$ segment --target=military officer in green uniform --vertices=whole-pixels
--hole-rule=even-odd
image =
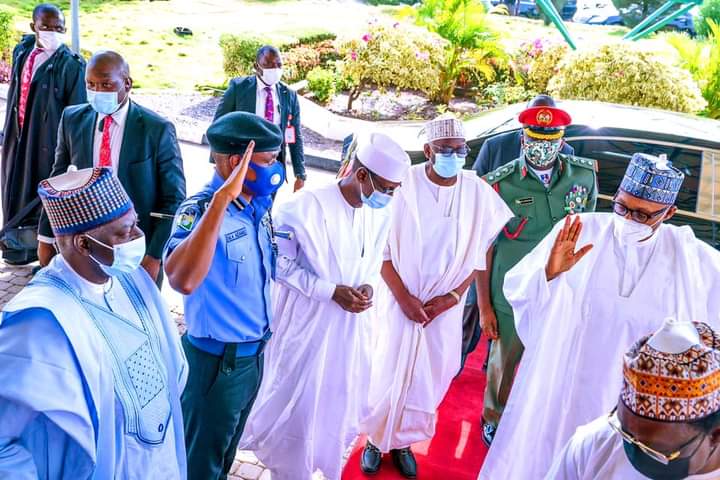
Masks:
[[[513,378],[524,349],[516,333],[512,309],[502,293],[505,275],[549,233],[555,224],[569,214],[595,211],[597,193],[595,161],[560,153],[565,129],[571,122],[570,114],[558,108],[543,106],[529,108],[521,113],[519,119],[524,128],[520,158],[496,169],[483,177],[507,203],[516,216],[507,224],[488,253],[488,270],[478,276],[477,283],[482,329],[492,340],[487,372],[487,384],[484,401],[483,418],[483,437],[487,445],[491,443],[511,389]]]

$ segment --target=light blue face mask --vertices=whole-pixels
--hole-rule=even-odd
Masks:
[[[100,245],[113,251],[113,261],[112,265],[108,266],[99,261],[91,255],[90,258],[95,261],[104,273],[111,277],[132,273],[139,268],[146,251],[146,244],[144,235],[125,243],[110,246],[86,234],[85,236]]]
[[[464,166],[466,160],[466,156],[460,156],[455,153],[449,154],[445,154],[435,153],[434,161],[432,165],[433,169],[440,177],[447,178],[452,178],[458,175]]]
[[[97,113],[107,115],[115,113],[119,109],[118,92],[100,92],[87,89],[87,98],[88,102]]]
[[[368,171],[369,177],[373,191],[370,196],[366,196],[361,189],[361,199],[364,205],[374,209],[380,209],[386,207],[390,202],[392,200],[392,196],[386,193],[382,193],[377,191],[375,187],[373,182],[372,177]]]

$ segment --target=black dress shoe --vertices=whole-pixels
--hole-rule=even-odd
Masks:
[[[415,479],[417,475],[417,465],[413,454],[410,448],[391,450],[392,461],[403,477],[411,479]]]
[[[366,445],[361,455],[361,469],[363,473],[372,475],[377,473],[380,469],[382,458],[382,452],[369,441],[367,441]]]
[[[489,423],[483,421],[482,430],[482,437],[485,444],[490,447],[494,439],[497,427],[496,427]]]

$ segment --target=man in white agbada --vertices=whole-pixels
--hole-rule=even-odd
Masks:
[[[659,328],[662,319],[668,316],[705,322],[717,329],[720,315],[720,253],[696,238],[690,228],[664,224],[675,212],[674,203],[683,180],[683,174],[663,159],[637,153],[632,157],[613,204],[614,213],[583,214],[559,224],[532,252],[510,271],[505,280],[504,291],[514,311],[516,327],[525,350],[505,412],[480,474],[481,479],[534,479],[544,477],[557,454],[578,427],[609,411],[614,404],[622,381],[620,371],[607,366],[620,364],[624,353],[636,339]]]
[[[274,304],[275,332],[266,350],[265,377],[244,432],[241,444],[252,450],[271,471],[273,480],[307,480],[318,469],[330,480],[340,480],[344,452],[359,433],[359,422],[367,412],[372,333],[370,308],[380,280],[380,267],[390,225],[390,208],[385,208],[406,176],[410,163],[408,156],[397,143],[385,135],[373,132],[360,140],[352,173],[337,183],[313,190],[304,190],[276,210],[278,237],[292,237],[280,243]]]
[[[180,395],[188,374],[176,327],[153,281],[139,265],[145,253],[145,237],[137,226],[137,217],[130,199],[109,169],[89,169],[74,171],[40,182],[39,193],[61,252],[3,310],[0,321],[0,478],[17,480],[186,479],[186,463]]]
[[[667,479],[717,480],[720,476],[720,365],[720,338],[707,324],[669,319],[658,332],[639,341],[625,356],[623,374],[624,379],[619,401],[613,411],[584,426],[580,427],[559,455],[545,480],[593,480],[620,479],[624,480]]]
[[[379,305],[378,321],[387,324],[378,340],[371,384],[371,404],[374,410],[365,423],[369,439],[361,458],[361,469],[371,475],[379,470],[383,452],[390,452],[400,473],[409,478],[416,478],[417,468],[410,446],[434,437],[436,411],[460,366],[464,296],[477,271],[485,269],[487,252],[498,233],[513,215],[493,189],[473,172],[462,170],[468,151],[462,122],[452,117],[440,117],[426,125],[427,142],[424,147],[427,163],[412,167],[394,205],[392,225],[384,258],[382,276],[390,291],[385,293],[385,305]]]

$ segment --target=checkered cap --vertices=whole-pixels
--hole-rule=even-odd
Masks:
[[[113,176],[110,168],[93,168],[80,170],[70,170],[66,173],[40,182],[38,192],[50,222],[51,227],[55,235],[67,235],[85,232],[106,224],[124,215],[133,208],[133,204],[118,179]]]
[[[427,143],[437,140],[451,138],[458,138],[465,139],[465,129],[462,121],[449,114],[444,114],[428,122],[424,128]]]
[[[720,411],[720,338],[707,324],[696,322],[679,322],[666,326],[673,321],[669,319],[663,328],[652,336],[645,337],[635,344],[624,358],[624,375],[621,399],[627,408],[637,415],[650,419],[674,422],[691,422]],[[688,341],[687,335],[683,339],[682,328],[690,329],[695,338]],[[680,336],[671,332],[680,330]],[[681,348],[671,348],[679,344]]]
[[[674,204],[684,179],[684,174],[664,158],[655,157],[647,154],[635,153],[631,159],[619,189],[638,198],[666,205]]]

